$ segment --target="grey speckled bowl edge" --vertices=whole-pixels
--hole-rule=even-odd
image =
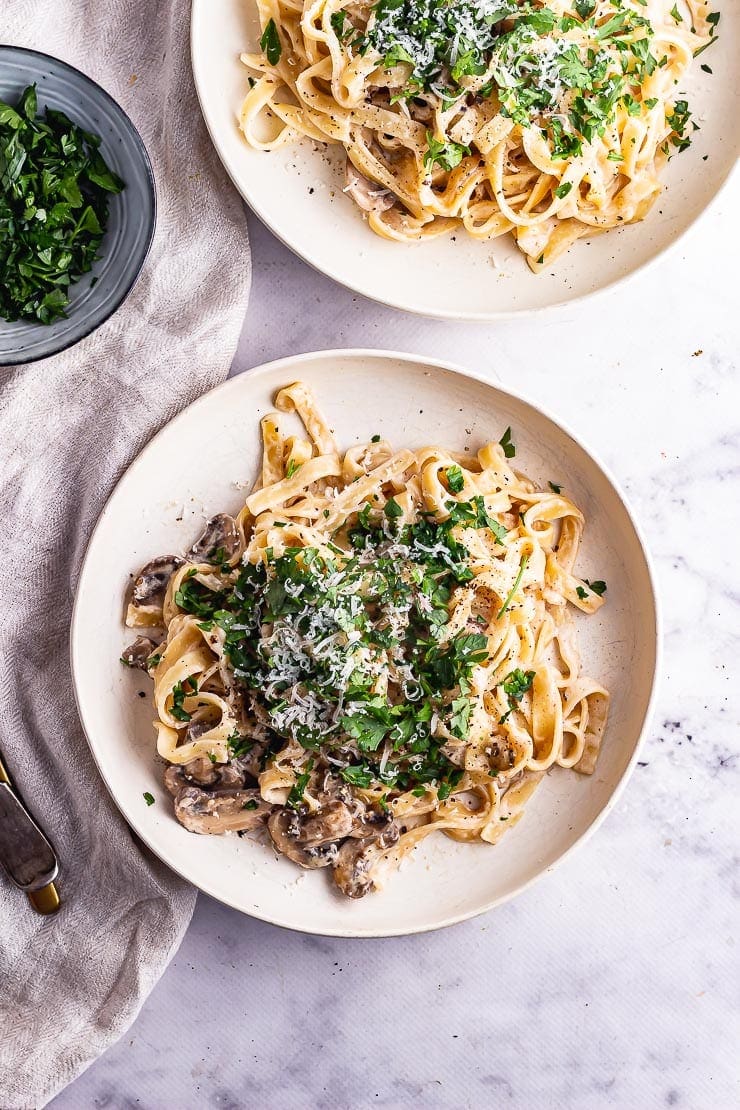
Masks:
[[[108,164],[124,179],[126,189],[111,198],[108,223],[99,256],[91,272],[70,288],[69,316],[50,325],[22,322],[10,323],[0,318],[0,366],[28,363],[61,352],[92,333],[118,309],[134,287],[153,241],[156,222],[156,187],[152,165],[138,130],[117,102],[97,83],[64,61],[31,49],[0,44],[0,99],[15,102],[26,85],[36,83],[40,108],[53,107],[66,112],[73,121],[101,137],[101,151]]]

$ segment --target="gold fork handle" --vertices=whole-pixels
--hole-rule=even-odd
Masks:
[[[61,902],[55,883],[52,882],[36,891],[26,893],[29,901],[33,907],[39,914],[46,915],[50,915],[56,913],[61,906]]]

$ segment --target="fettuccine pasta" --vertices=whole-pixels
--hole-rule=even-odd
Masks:
[[[670,155],[690,145],[690,111],[678,88],[694,58],[710,44],[719,17],[701,0],[428,0],[255,0],[262,28],[261,52],[241,55],[252,75],[241,113],[240,126],[249,145],[269,152],[301,137],[345,147],[347,193],[361,209],[374,233],[404,243],[463,228],[470,236],[486,241],[511,232],[533,271],[548,266],[577,239],[643,219],[661,191],[661,173]]]
[[[585,517],[556,485],[543,490],[514,468],[511,430],[471,455],[436,446],[395,449],[379,436],[341,453],[307,385],[297,382],[277,393],[276,411],[263,418],[261,476],[236,517],[218,515],[186,556],[154,559],[136,577],[128,603],[127,625],[146,630],[124,655],[125,663],[142,666],[153,678],[158,753],[169,764],[164,776],[180,822],[197,833],[267,829],[274,845],[303,868],[331,867],[338,888],[352,898],[381,886],[383,874],[430,834],[493,844],[520,819],[527,800],[551,767],[593,773],[607,720],[609,693],[582,670],[572,612],[595,613],[603,603],[606,583],[579,578],[575,568]],[[298,414],[303,430],[292,435],[284,423]]]

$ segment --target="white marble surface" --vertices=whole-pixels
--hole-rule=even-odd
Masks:
[[[685,243],[659,265],[617,292],[555,315],[488,326],[455,325],[408,317],[354,297],[304,266],[251,218],[254,284],[235,370],[302,350],[357,345],[405,349],[480,367],[560,414],[593,445],[621,480],[646,531],[656,562],[665,616],[665,658],[660,699],[639,766],[621,801],[598,834],[556,871],[514,902],[479,919],[436,934],[385,941],[328,940],[293,934],[250,920],[201,896],[185,942],[128,1034],[53,1103],[55,1110],[108,1107],[316,1110],[320,1108],[513,1108],[523,1110],[677,1107],[722,1110],[740,1107],[740,774],[736,682],[740,621],[737,550],[740,540],[740,389],[737,370],[740,335],[737,273],[739,181],[735,183]]]

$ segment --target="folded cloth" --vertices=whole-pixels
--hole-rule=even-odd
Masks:
[[[69,664],[68,633],[75,580],[89,534],[116,479],[156,429],[189,401],[227,376],[246,306],[251,274],[247,233],[242,207],[219,165],[201,118],[190,74],[186,5],[168,0],[2,0],[2,40],[59,56],[100,82],[130,114],[152,157],[158,190],[158,229],[144,271],[126,304],[93,335],[56,358],[0,372],[0,498],[5,596],[0,612],[0,749],[22,794],[52,840],[61,859],[62,910],[53,918],[40,918],[0,871],[0,1107],[41,1107],[126,1031],[178,945],[193,911],[195,892],[138,845],[106,792],[93,763],[76,714]]]

